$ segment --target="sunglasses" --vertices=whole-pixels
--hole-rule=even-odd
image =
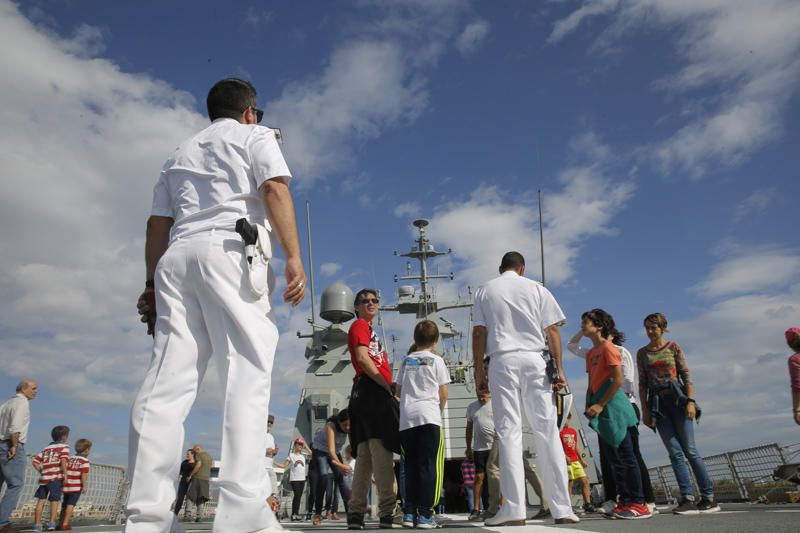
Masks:
[[[263,117],[264,111],[253,106],[248,106],[254,111],[256,115],[257,123],[261,122]]]
[[[379,303],[379,299],[375,298],[365,298],[367,299],[362,299],[359,301],[359,305],[364,305],[370,303],[374,304],[378,304]]]

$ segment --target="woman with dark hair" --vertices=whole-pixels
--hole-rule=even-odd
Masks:
[[[188,477],[193,471],[195,464],[195,457],[194,450],[190,448],[187,451],[185,460],[181,464],[179,472],[180,473],[180,477],[174,510],[174,514],[178,516],[184,502],[190,483]]]
[[[616,329],[612,316],[602,309],[594,309],[582,315],[582,334],[592,341],[593,347],[586,354],[586,367],[589,379],[585,414],[590,421],[590,425],[598,434],[599,447],[610,463],[619,499],[618,503],[611,513],[616,519],[635,519],[650,518],[653,514],[645,502],[640,469],[634,450],[634,436],[637,432],[638,418],[622,388],[624,382],[620,349],[607,339],[622,336]]]
[[[649,343],[637,351],[637,361],[640,381],[639,385],[644,425],[656,428],[667,450],[681,493],[681,500],[673,513],[682,515],[717,512],[721,509],[714,501],[713,486],[702,457],[696,449],[693,423],[700,413],[695,402],[695,387],[691,379],[684,352],[678,344],[664,339],[663,334],[667,332],[667,319],[662,313],[654,313],[647,316],[643,322]],[[700,502],[695,502],[694,486],[686,465],[687,458],[694,474],[701,494]]]
[[[625,340],[625,334],[617,329],[613,318],[609,315],[610,321],[609,336],[607,340],[613,343],[620,352],[622,365],[623,381],[622,390],[629,399],[639,421],[641,421],[641,412],[637,404],[635,395],[636,387],[635,368],[632,355],[623,345]],[[609,516],[615,507],[618,494],[610,463],[601,447],[600,452],[601,469],[606,502],[602,505],[602,511]],[[639,443],[639,436],[638,431],[631,434],[634,451],[639,467],[645,501],[650,509],[651,513],[657,513],[653,488],[647,467],[641,455]],[[583,331],[578,331],[568,343],[567,348],[570,352],[582,359],[586,359],[587,349],[580,345],[580,341],[583,336]]]
[[[344,485],[343,475],[351,471],[351,467],[340,460],[339,453],[350,431],[350,421],[348,409],[344,409],[327,420],[325,425],[315,433],[312,443],[312,459],[313,467],[310,473],[311,483],[314,488],[315,513],[311,525],[319,526],[322,518],[323,503],[329,511],[333,495],[333,486],[334,480],[338,485],[347,510],[349,494]]]

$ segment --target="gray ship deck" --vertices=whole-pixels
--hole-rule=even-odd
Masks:
[[[800,529],[800,504],[771,505],[749,504],[723,504],[721,512],[707,515],[686,517],[672,514],[666,506],[660,508],[661,513],[648,520],[629,521],[604,519],[599,515],[585,515],[580,524],[555,526],[552,520],[529,520],[525,526],[499,528],[487,527],[468,521],[464,514],[444,515],[447,520],[444,529],[458,529],[460,533],[483,533],[492,532],[515,533],[596,532],[641,532],[664,533],[678,531],[712,533],[723,533],[732,532],[743,533],[768,531],[772,533],[797,533]],[[320,527],[312,527],[309,522],[284,523],[285,528],[305,533],[346,531],[346,524],[343,520],[326,522]],[[72,529],[77,532],[120,533],[120,526],[88,526]],[[211,524],[206,522],[184,524],[185,533],[211,532]],[[367,530],[378,530],[377,522],[367,522]]]

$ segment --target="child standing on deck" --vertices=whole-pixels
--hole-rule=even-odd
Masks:
[[[619,349],[608,340],[614,323],[611,315],[601,309],[593,309],[582,315],[582,334],[592,341],[593,347],[586,355],[586,368],[589,378],[585,415],[589,418],[591,427],[598,432],[599,444],[611,465],[620,500],[612,512],[613,517],[623,519],[641,519],[651,518],[649,507],[645,504],[640,471],[634,450],[633,435],[637,431],[638,419],[630,402],[621,389],[624,380],[621,366],[622,362]]]
[[[38,500],[35,509],[33,531],[42,531],[42,517],[45,501],[50,500],[50,522],[47,528],[48,532],[56,529],[55,521],[58,511],[58,506],[62,496],[63,484],[67,470],[67,465],[70,454],[70,448],[66,442],[69,438],[70,429],[66,426],[60,425],[54,427],[51,432],[52,442],[43,450],[34,456],[31,464],[40,474],[39,486],[35,493],[34,497]]]
[[[87,439],[80,439],[75,442],[75,447],[76,455],[69,457],[66,476],[63,489],[64,495],[59,530],[66,531],[72,530],[70,523],[74,509],[82,493],[86,493],[88,476],[90,469],[90,463],[87,458],[91,450],[92,442]]]
[[[404,504],[403,526],[407,528],[432,529],[439,526],[432,515],[439,501],[443,470],[444,448],[441,412],[447,401],[450,376],[443,359],[431,351],[439,339],[439,330],[435,323],[425,319],[417,324],[414,331],[416,350],[406,356],[401,365],[397,377],[400,399],[400,418],[399,422],[400,440],[405,461],[406,482],[406,500]]]

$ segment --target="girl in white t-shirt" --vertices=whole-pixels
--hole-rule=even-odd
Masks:
[[[307,464],[312,452],[303,439],[298,438],[293,442],[293,446],[285,461],[281,463],[276,462],[275,465],[281,468],[289,468],[289,480],[293,491],[292,510],[291,521],[298,521],[302,518],[299,514],[300,503],[304,488],[306,479]]]
[[[414,331],[415,350],[408,354],[401,364],[397,377],[400,399],[400,437],[405,463],[405,494],[403,526],[429,530],[438,526],[432,515],[438,503],[442,483],[444,448],[441,411],[447,400],[450,376],[443,358],[431,352],[439,338],[439,330],[435,323],[428,319],[418,323]]]

